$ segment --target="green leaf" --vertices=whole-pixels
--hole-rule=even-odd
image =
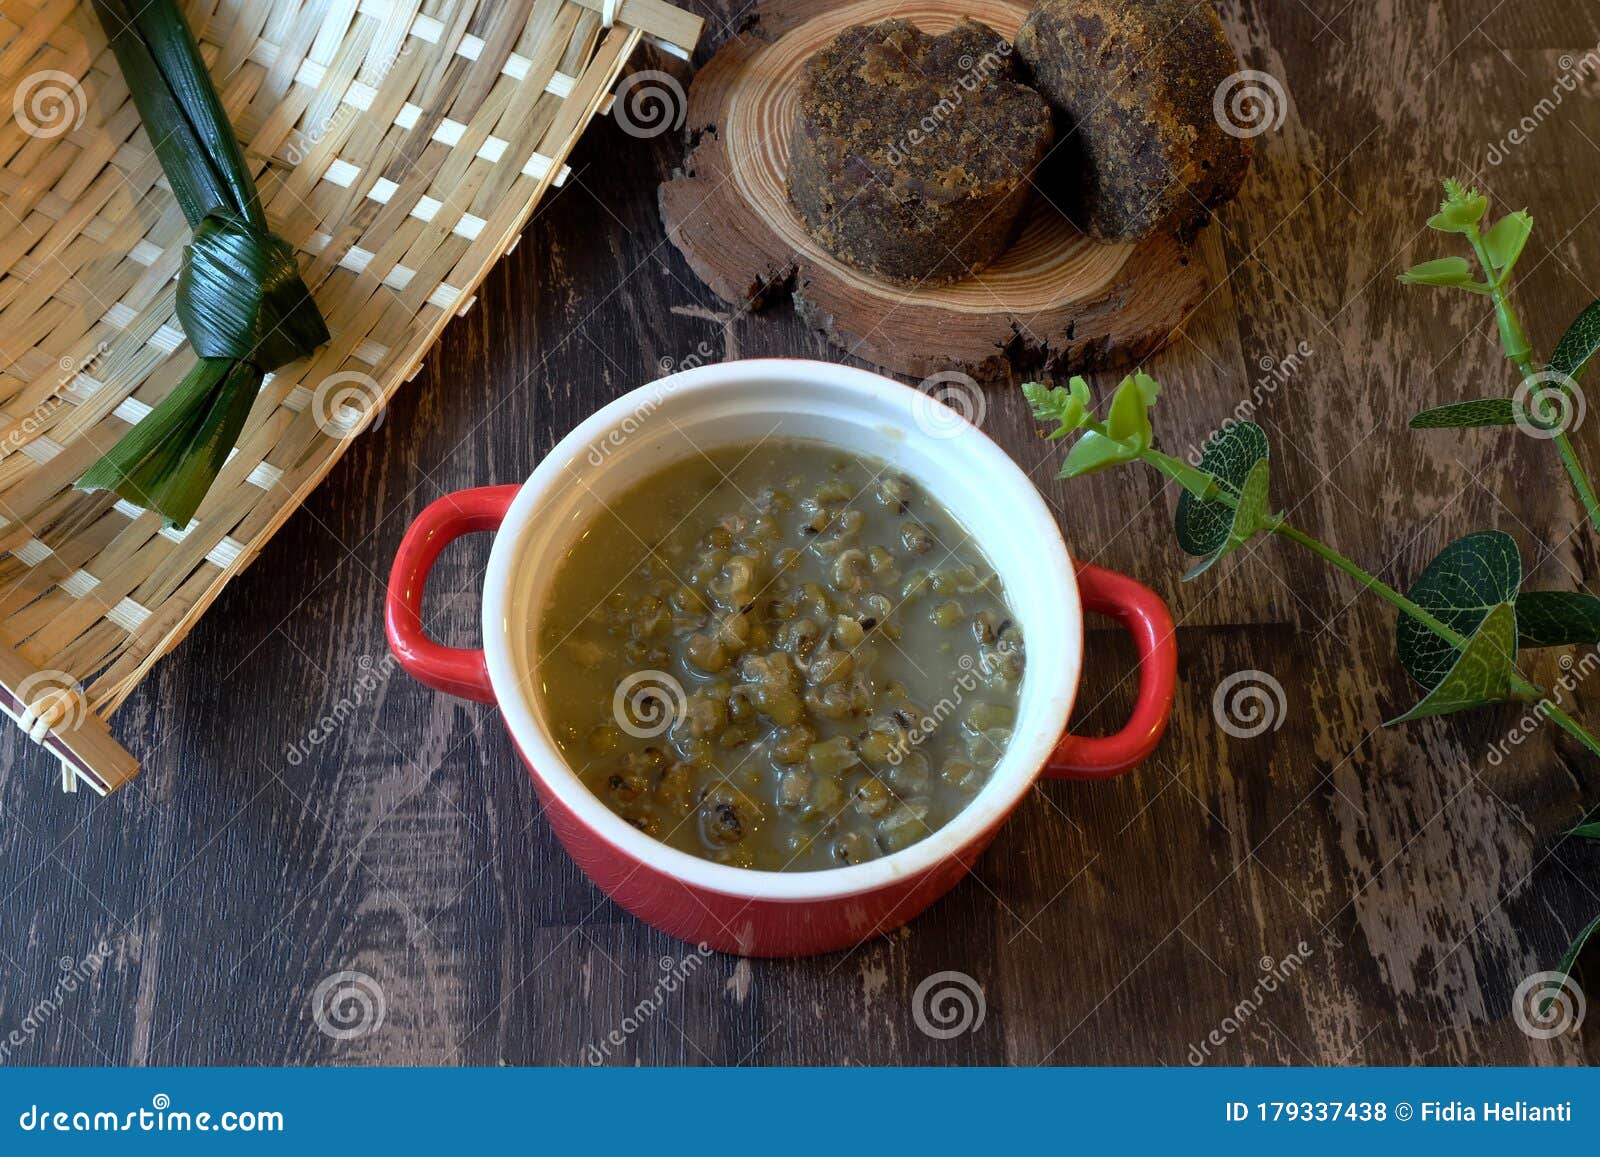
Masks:
[[[1048,387],[1038,382],[1023,383],[1022,389],[1032,409],[1033,416],[1040,421],[1057,423],[1057,427],[1047,435],[1051,440],[1060,439],[1079,427],[1087,411],[1089,392],[1087,384],[1081,377],[1073,377],[1069,388]]]
[[[1453,664],[1422,701],[1403,715],[1388,722],[1397,723],[1455,712],[1512,698],[1510,682],[1515,662],[1516,640],[1515,612],[1511,604],[1503,603],[1490,609]]]
[[[1597,917],[1581,930],[1565,952],[1556,969],[1561,975],[1563,981],[1571,975],[1587,942],[1600,927],[1600,916]],[[1555,996],[1543,1000],[1539,1010],[1541,1014],[1547,1011]]]
[[[175,298],[176,313],[198,361],[170,394],[77,481],[81,489],[111,489],[129,500],[159,511],[170,526],[186,525],[237,441],[266,373],[307,355],[330,338],[324,322],[300,275],[293,247],[269,230],[252,174],[191,32],[175,0],[94,0],[94,6],[171,189],[195,235],[185,250]]]
[[[1584,309],[1571,324],[1559,342],[1549,364],[1549,369],[1575,380],[1600,347],[1600,301],[1595,301]]]
[[[1408,425],[1414,429],[1476,427],[1514,424],[1513,405],[1511,399],[1480,399],[1444,405],[1428,409],[1413,416]]]
[[[1568,834],[1592,840],[1600,841],[1600,822],[1593,822],[1580,825],[1571,830]]]
[[[1094,431],[1087,431],[1071,448],[1059,474],[1063,478],[1074,478],[1097,472],[1108,467],[1133,460],[1138,457],[1138,449],[1130,444],[1104,436]]]
[[[1237,500],[1256,463],[1269,460],[1270,452],[1267,438],[1261,427],[1251,422],[1238,422],[1225,426],[1213,434],[1205,446],[1199,465],[1200,470],[1213,476],[1222,490]],[[1235,511],[1228,503],[1215,499],[1202,499],[1187,489],[1179,499],[1175,528],[1180,545],[1187,554],[1199,557],[1209,556],[1223,547],[1233,530]]]
[[[1262,458],[1254,464],[1241,489],[1237,506],[1226,538],[1221,547],[1184,575],[1183,579],[1188,582],[1203,573],[1221,558],[1237,549],[1265,527],[1270,519],[1268,506],[1270,470],[1268,459]]]
[[[1581,592],[1557,591],[1526,591],[1518,594],[1515,600],[1519,647],[1533,648],[1579,644],[1600,644],[1600,598]]]
[[[1449,544],[1425,569],[1409,592],[1409,598],[1463,637],[1471,637],[1493,607],[1515,601],[1523,573],[1515,541],[1500,531],[1472,533]],[[1403,666],[1414,679],[1430,690],[1438,686],[1457,663],[1458,649],[1409,615],[1401,613],[1396,626],[1397,649]],[[1515,652],[1515,617],[1513,613],[1511,632],[1511,658]]]
[[[1465,287],[1478,284],[1474,272],[1466,259],[1457,255],[1423,262],[1411,267],[1401,274],[1399,279],[1402,283],[1441,286]]]
[[[1531,235],[1534,220],[1524,209],[1503,216],[1483,236],[1483,245],[1496,272],[1502,282],[1511,271]]]
[[[1153,432],[1148,409],[1159,389],[1152,379],[1144,378],[1155,389],[1153,394],[1133,376],[1122,379],[1113,397],[1108,417],[1107,430],[1111,439],[1129,444],[1136,450],[1148,449],[1153,439]]]
[[[228,459],[261,386],[262,372],[249,363],[220,359],[201,359],[167,396],[78,480],[79,488],[112,490],[133,503],[159,511],[170,526],[187,526],[216,475]]]
[[[1141,369],[1135,371],[1132,380],[1143,398],[1147,406],[1153,406],[1159,397],[1161,390],[1161,384]]]
[[[1483,195],[1474,190],[1466,190],[1456,181],[1448,179],[1444,183],[1446,197],[1441,203],[1439,212],[1427,220],[1428,226],[1438,231],[1464,234],[1475,227],[1486,211],[1487,203]]]

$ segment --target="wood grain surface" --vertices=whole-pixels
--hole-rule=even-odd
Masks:
[[[683,154],[672,134],[640,141],[605,121],[578,148],[573,173],[388,413],[118,715],[117,732],[146,758],[144,773],[114,800],[58,793],[54,763],[9,727],[0,744],[0,1060],[7,1064],[782,1063],[1582,1063],[1600,1052],[1595,1032],[1534,1041],[1510,1017],[1517,983],[1554,963],[1576,928],[1600,910],[1600,849],[1561,835],[1600,795],[1600,765],[1543,728],[1495,764],[1488,753],[1519,721],[1513,708],[1382,730],[1414,695],[1392,655],[1393,614],[1287,544],[1262,543],[1188,586],[1169,530],[1176,494],[1134,471],[1062,485],[1012,386],[991,390],[984,424],[1048,495],[1077,554],[1142,578],[1168,598],[1180,623],[1181,687],[1171,731],[1148,767],[1107,784],[1046,783],[1023,804],[971,878],[904,931],[832,957],[779,963],[700,957],[617,910],[579,874],[553,839],[495,712],[415,686],[386,660],[380,616],[386,568],[408,520],[443,492],[524,478],[553,443],[596,406],[674,366],[749,355],[833,356],[788,307],[732,312],[700,284],[662,234],[655,191]],[[1559,85],[1600,43],[1600,11],[1561,0],[1384,0],[1347,6],[1231,0],[1222,15],[1247,65],[1278,78],[1289,102],[1284,124],[1261,137],[1255,176],[1199,245],[1214,289],[1151,368],[1164,382],[1162,441],[1181,454],[1247,399],[1275,442],[1276,501],[1302,526],[1403,585],[1451,537],[1489,527],[1516,537],[1533,587],[1600,586],[1600,557],[1547,445],[1503,431],[1408,432],[1404,420],[1420,406],[1510,389],[1490,316],[1478,298],[1399,287],[1396,272],[1445,249],[1422,225],[1442,174],[1472,174],[1503,207],[1529,206],[1538,222],[1516,291],[1535,343],[1547,351],[1568,318],[1600,294],[1600,75],[1590,67],[1570,93]],[[436,572],[427,607],[446,642],[474,640],[486,539],[452,546]],[[1110,628],[1093,632],[1080,723],[1113,728],[1131,700],[1131,648]],[[1212,713],[1215,688],[1240,670],[1269,674],[1285,692],[1277,726],[1251,739],[1227,734]],[[982,991],[983,1023],[944,1040],[919,1028],[918,986],[954,970]],[[742,27],[738,1],[710,4],[706,54]],[[1600,720],[1600,690],[1578,687],[1578,715]],[[1593,418],[1578,433],[1579,452],[1600,463]],[[1557,656],[1542,652],[1529,673],[1549,680]],[[1520,146],[1503,141],[1524,116],[1535,126]]]

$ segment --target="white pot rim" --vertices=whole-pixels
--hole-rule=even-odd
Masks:
[[[528,630],[510,614],[516,563],[523,535],[552,496],[570,483],[569,469],[626,422],[636,420],[644,397],[658,399],[655,409],[691,404],[702,396],[719,392],[827,385],[881,411],[887,406],[904,414],[903,435],[917,438],[917,408],[929,406],[927,395],[884,376],[832,363],[799,359],[750,359],[700,366],[659,379],[616,399],[577,426],[542,460],[512,502],[495,539],[484,579],[482,610],[484,648],[489,679],[510,732],[533,773],[594,834],[627,856],[693,887],[756,901],[801,902],[845,898],[921,876],[996,827],[1032,786],[1067,725],[1081,672],[1083,641],[1082,611],[1074,567],[1053,515],[1027,476],[998,445],[970,424],[951,444],[983,476],[986,495],[1004,518],[1030,536],[1029,566],[1044,568],[1058,604],[1061,654],[1037,655],[1031,635],[1024,695],[1045,675],[1047,726],[1017,731],[980,794],[946,825],[904,850],[862,864],[814,871],[779,872],[725,866],[671,847],[632,827],[597,798],[568,766],[531,702],[533,692],[518,675],[512,657],[513,633]],[[990,551],[984,526],[968,526],[969,531],[1011,589],[1006,566]]]

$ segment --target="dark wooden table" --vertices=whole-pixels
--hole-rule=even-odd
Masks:
[[[553,837],[494,711],[428,692],[388,665],[380,620],[385,574],[401,532],[425,504],[452,489],[522,479],[553,443],[595,407],[686,359],[781,354],[836,358],[786,306],[737,317],[701,287],[661,232],[654,190],[681,154],[675,140],[634,141],[610,122],[596,123],[573,159],[575,172],[387,414],[114,720],[146,765],[135,785],[108,801],[57,792],[50,762],[9,726],[0,745],[0,1055],[10,1064],[581,1063],[601,1050],[612,1063],[1573,1063],[1596,1057],[1596,1034],[1532,1041],[1509,1015],[1517,983],[1555,962],[1575,930],[1600,910],[1600,849],[1561,835],[1600,795],[1600,764],[1545,728],[1496,765],[1487,756],[1520,718],[1513,708],[1384,730],[1415,695],[1393,657],[1394,614],[1291,545],[1271,541],[1187,586],[1169,525],[1176,493],[1133,470],[1063,485],[1012,388],[991,393],[986,424],[1050,498],[1077,554],[1142,578],[1168,598],[1180,623],[1181,687],[1170,733],[1146,768],[1105,785],[1049,783],[1030,796],[968,881],[905,930],[831,957],[781,962],[705,959],[617,910],[574,868]],[[1548,446],[1505,431],[1408,432],[1406,417],[1426,404],[1510,389],[1489,312],[1478,298],[1397,286],[1401,267],[1448,250],[1423,224],[1443,174],[1470,174],[1505,208],[1527,205],[1539,221],[1516,290],[1536,345],[1545,350],[1600,283],[1599,11],[1560,0],[1320,4],[1264,0],[1225,5],[1229,32],[1248,64],[1280,78],[1291,104],[1283,127],[1264,136],[1254,177],[1200,246],[1216,288],[1151,368],[1166,384],[1160,437],[1181,453],[1249,397],[1274,440],[1275,500],[1299,523],[1401,585],[1459,533],[1499,527],[1520,543],[1531,586],[1595,585],[1600,558]],[[474,640],[486,539],[451,547],[428,597],[447,642]],[[1109,627],[1092,633],[1082,724],[1107,730],[1128,710],[1131,648]],[[1213,716],[1214,689],[1238,671],[1263,671],[1283,687],[1281,723],[1252,739],[1229,736]],[[913,1000],[926,977],[962,972],[983,992],[983,1024],[943,1040],[919,1031]],[[737,32],[742,5],[709,5],[708,48]],[[1527,664],[1543,680],[1561,671],[1547,651]],[[1523,145],[1502,141],[1523,117],[1537,118]],[[1577,444],[1600,464],[1592,417]]]

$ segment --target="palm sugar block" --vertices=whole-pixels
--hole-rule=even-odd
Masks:
[[[1039,0],[1018,33],[1016,47],[1028,80],[1047,97],[1057,113],[1061,142],[1052,158],[1047,192],[1077,227],[1102,240],[1127,241],[1163,231],[1187,235],[1239,191],[1250,165],[1251,142],[1228,132],[1214,112],[1214,96],[1240,65],[1217,17],[1207,4],[1184,0]]]
[[[1043,97],[1017,81],[1013,48],[991,28],[965,18],[947,33],[931,35],[901,19],[849,27],[812,57],[804,67],[789,156],[788,191],[794,208],[816,241],[841,261],[895,282],[936,285],[971,276],[999,255],[1014,239],[1030,195],[1030,178],[1053,142],[1053,114]]]

